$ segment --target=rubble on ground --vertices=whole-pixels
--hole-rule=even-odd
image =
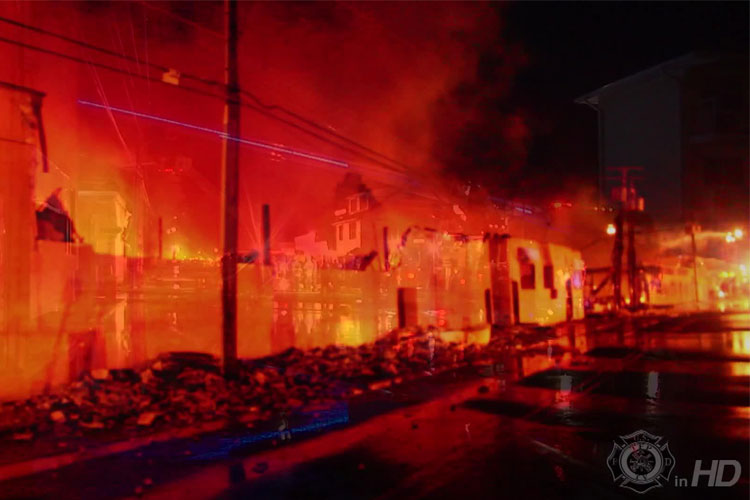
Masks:
[[[269,421],[281,414],[312,405],[322,405],[415,378],[485,361],[504,346],[494,341],[486,346],[442,342],[434,328],[393,331],[380,340],[356,347],[332,345],[304,351],[292,348],[274,356],[242,362],[237,380],[226,380],[221,374],[219,360],[210,354],[182,352],[164,354],[141,369],[94,370],[58,392],[0,405],[0,440],[31,440],[41,436],[62,438],[108,432],[129,434],[151,432],[160,428],[189,426],[209,421],[223,420],[232,425],[251,427],[260,421]]]

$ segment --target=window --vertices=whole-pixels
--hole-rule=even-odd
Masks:
[[[521,289],[535,289],[535,267],[533,263],[528,262],[526,263],[521,263]]]
[[[349,204],[349,212],[352,213],[359,211],[359,204],[360,206],[359,200],[359,196],[355,196],[355,197],[349,199],[348,206]]]
[[[526,249],[520,248],[517,251],[517,258],[519,262],[521,282],[521,289],[535,289],[535,266],[529,257]]]
[[[552,265],[545,265],[543,269],[544,288],[549,289],[554,289],[554,271]]]
[[[352,240],[356,238],[357,236],[357,222],[353,221],[349,223],[349,239]]]
[[[338,239],[339,241],[343,241],[344,237],[344,230],[343,225],[339,225],[338,228]]]

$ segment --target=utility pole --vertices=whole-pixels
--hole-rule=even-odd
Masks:
[[[232,378],[237,375],[237,256],[238,237],[239,145],[238,140],[240,128],[240,107],[238,73],[238,57],[237,0],[225,0],[225,31],[226,35],[225,68],[226,100],[224,112],[224,130],[222,158],[222,225],[223,253],[221,261],[222,279],[222,337],[224,371],[225,377]]]
[[[639,302],[639,295],[637,283],[637,265],[635,243],[635,222],[631,210],[628,213],[628,251],[627,255],[628,275],[630,298],[630,309],[635,310]]]
[[[270,227],[270,206],[267,204],[262,204],[262,219],[263,241],[263,265],[267,266],[271,266],[271,259],[270,236],[271,232]]]
[[[619,311],[621,303],[621,284],[622,270],[623,238],[623,213],[621,209],[615,220],[615,226],[616,230],[615,235],[615,239],[612,256],[612,266],[613,264],[612,276],[614,303],[615,310]]]
[[[388,226],[384,226],[382,231],[383,235],[384,267],[386,272],[390,271],[390,253],[388,243]]]
[[[699,229],[695,223],[687,224],[686,231],[691,237],[691,245],[693,265],[693,270],[694,292],[695,296],[696,308],[700,307],[699,306],[699,293],[698,284],[697,261],[697,251],[695,237],[695,232]]]
[[[634,185],[634,181],[641,178],[632,176],[630,172],[641,171],[643,167],[629,166],[623,167],[611,167],[607,169],[619,172],[619,176],[614,179],[620,179],[620,185],[612,191],[612,200],[619,203],[619,210],[615,222],[616,229],[615,240],[612,256],[613,263],[612,276],[614,301],[616,310],[620,309],[622,294],[621,288],[622,278],[622,258],[624,247],[624,237],[623,230],[626,222],[628,227],[628,249],[627,258],[630,308],[635,309],[638,304],[639,295],[637,282],[637,265],[635,243],[635,212],[643,210],[642,199],[638,198]]]

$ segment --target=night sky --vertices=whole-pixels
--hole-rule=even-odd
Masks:
[[[561,172],[574,184],[595,184],[597,172],[597,134],[596,113],[587,107],[573,103],[574,99],[615,80],[692,51],[717,50],[747,53],[749,4],[745,2],[514,2],[504,10],[502,36],[507,41],[521,46],[529,62],[516,75],[511,100],[524,114],[531,132],[526,173],[519,186],[522,193],[544,189],[554,191],[563,186],[560,182],[562,176],[548,174]]]

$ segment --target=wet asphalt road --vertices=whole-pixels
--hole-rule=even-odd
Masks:
[[[627,325],[598,333],[558,330],[560,337],[510,354],[482,384],[483,388],[455,406],[437,403],[398,411],[398,418],[386,420],[353,445],[285,468],[282,457],[269,457],[269,470],[261,475],[249,468],[249,480],[241,481],[221,493],[218,498],[438,498],[579,498],[583,499],[643,497],[615,484],[605,462],[618,436],[642,429],[664,438],[676,460],[669,484],[644,493],[653,498],[749,498],[748,481],[750,376],[750,315],[702,316],[643,324],[640,328]],[[734,459],[742,465],[741,479],[734,487],[724,488],[692,487],[674,487],[675,477],[691,479],[695,460]],[[283,469],[273,473],[275,459]]]
[[[223,441],[173,444],[168,447],[75,465],[59,471],[0,484],[0,498],[113,498],[137,495],[154,498],[334,498],[341,499],[462,498],[586,499],[653,498],[748,498],[750,491],[750,314],[723,314],[705,314],[679,318],[643,318],[630,322],[596,322],[541,331],[528,337],[476,373],[450,375],[381,392],[304,423],[292,423],[292,439],[280,440],[278,436],[262,447],[254,439],[225,437]],[[615,439],[642,429],[667,441],[676,463],[667,483],[642,495],[616,485],[606,464]],[[704,478],[698,487],[675,486],[682,477],[690,483],[696,458],[706,464],[713,460],[737,460],[742,468],[740,480],[730,488],[708,488]],[[226,454],[201,454],[201,450],[216,450],[218,442],[232,445]],[[318,429],[330,424],[329,432],[318,433]]]

